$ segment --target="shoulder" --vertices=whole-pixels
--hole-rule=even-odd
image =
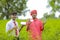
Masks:
[[[16,23],[18,24],[17,20]]]
[[[18,26],[18,22],[16,21],[17,26]]]
[[[38,21],[43,21],[40,19],[38,19]]]
[[[38,19],[39,21],[39,22],[43,23],[42,19]]]
[[[7,25],[11,24],[11,21],[9,21],[5,24]]]

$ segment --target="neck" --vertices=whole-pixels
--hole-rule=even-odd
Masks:
[[[15,21],[15,19],[11,19],[14,21]]]
[[[35,19],[37,18],[32,18]]]

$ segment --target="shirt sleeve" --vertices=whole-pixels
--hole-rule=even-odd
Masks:
[[[42,32],[44,28],[43,23],[44,22],[40,21],[40,29]]]
[[[27,22],[26,21],[27,30],[26,28],[27,32],[29,29],[29,24],[31,23]]]
[[[30,23],[26,22],[26,26],[29,26],[29,24]]]
[[[8,22],[6,25],[6,32],[8,32],[10,30],[10,26]]]

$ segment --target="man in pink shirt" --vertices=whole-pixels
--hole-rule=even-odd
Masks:
[[[29,34],[29,38],[31,39],[28,40],[42,40],[42,36],[40,35],[42,35],[43,27],[43,22],[36,17],[37,15],[37,11],[36,10],[32,10],[31,13],[32,19],[29,19],[27,22],[27,30]]]

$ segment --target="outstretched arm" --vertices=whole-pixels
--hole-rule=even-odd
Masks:
[[[20,29],[19,28],[19,32],[20,32],[25,25],[22,25]]]

